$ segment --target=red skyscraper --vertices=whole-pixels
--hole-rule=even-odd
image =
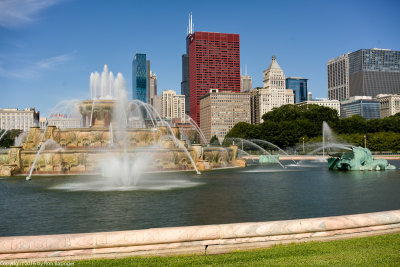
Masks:
[[[208,93],[210,89],[219,89],[219,91],[227,91],[240,92],[240,39],[239,34],[233,34],[206,32],[196,32],[188,36],[189,46],[190,104],[190,115],[200,126],[200,98],[204,95]]]

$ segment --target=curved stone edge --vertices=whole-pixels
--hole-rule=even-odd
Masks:
[[[31,259],[40,260],[57,260],[93,258],[100,257],[122,257],[132,255],[197,254],[226,252],[240,248],[254,248],[283,243],[302,242],[313,240],[325,240],[333,237],[344,238],[390,232],[400,232],[400,210],[352,215],[280,221],[197,226],[161,228],[127,231],[75,234],[32,236],[6,237],[0,237],[0,261]]]

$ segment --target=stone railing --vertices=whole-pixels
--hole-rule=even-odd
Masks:
[[[0,262],[57,260],[117,257],[154,254],[158,255],[173,254],[204,254],[228,252],[233,250],[266,247],[277,244],[295,242],[302,242],[312,240],[322,240],[339,239],[395,232],[400,232],[400,210],[391,211],[330,217],[266,222],[179,227],[159,228],[140,230],[109,232],[51,235],[35,236],[0,237]]]

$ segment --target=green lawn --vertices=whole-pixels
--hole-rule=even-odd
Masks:
[[[272,248],[230,253],[231,254],[199,256],[187,256],[151,257],[144,256],[109,260],[100,260],[76,261],[73,266],[182,266],[198,266],[202,265],[207,266],[267,266],[271,265],[304,266],[316,265],[323,266],[330,265],[341,266],[345,265],[350,266],[400,266],[400,234],[392,234],[386,235],[327,242],[310,242],[306,243],[274,246]]]

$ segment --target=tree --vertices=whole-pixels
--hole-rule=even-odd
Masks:
[[[22,132],[22,130],[18,129],[12,129],[7,132],[0,141],[0,147],[7,148],[14,145],[14,141],[16,137],[20,135]],[[4,132],[4,130],[0,132],[0,137]]]
[[[366,133],[367,129],[367,123],[366,119],[360,116],[356,115],[351,117],[342,119],[339,122],[336,127],[337,132],[340,133],[348,134],[357,133]]]
[[[220,144],[219,140],[215,134],[214,136],[212,136],[209,143],[211,144],[209,145],[214,145],[219,146]]]
[[[246,139],[253,138],[256,138],[252,136],[255,134],[255,129],[253,129],[257,126],[244,122],[239,122],[228,132],[225,138],[234,137]]]

